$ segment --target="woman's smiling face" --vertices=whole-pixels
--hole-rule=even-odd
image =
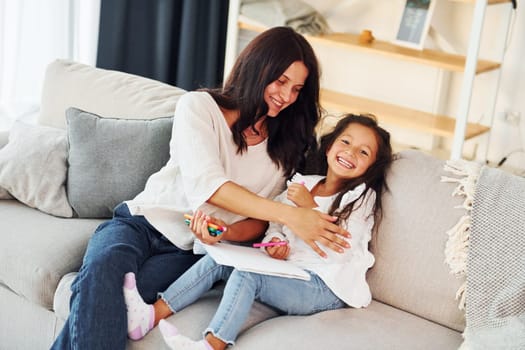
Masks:
[[[268,107],[268,111],[267,115],[270,117],[274,117],[287,107],[295,102],[308,76],[308,70],[302,61],[294,61],[278,79],[271,83],[265,88],[264,95],[264,99]]]

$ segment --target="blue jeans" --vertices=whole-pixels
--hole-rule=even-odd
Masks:
[[[308,315],[322,311],[342,308],[346,305],[334,294],[316,274],[310,273],[311,277],[310,281],[273,276],[235,270],[231,267],[219,265],[209,256],[205,256],[178,279],[164,292],[159,295],[168,304],[172,311],[177,312],[194,302],[219,280],[227,280],[222,299],[218,308],[209,326],[203,334],[210,332],[218,338],[229,344],[233,344],[242,326],[247,319],[254,300],[257,300],[276,309],[279,313],[287,315]]]
[[[62,330],[51,349],[114,350],[125,349],[127,341],[127,315],[122,290],[124,274],[128,272],[136,272],[138,290],[148,303],[156,301],[158,292],[167,288],[173,280],[182,274],[192,265],[202,257],[202,255],[194,255],[192,251],[185,251],[178,248],[170,242],[141,216],[132,216],[124,203],[115,208],[114,218],[101,224],[90,239],[81,268],[71,287],[70,314]]]

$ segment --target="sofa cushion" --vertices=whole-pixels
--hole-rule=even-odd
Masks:
[[[369,307],[360,309],[347,308],[323,312],[307,316],[282,316],[275,318],[275,313],[269,313],[262,304],[255,303],[250,315],[254,321],[244,326],[234,347],[238,350],[289,349],[299,348],[308,350],[321,349],[397,349],[401,350],[412,349],[438,350],[447,349],[456,349],[461,345],[462,339],[461,333],[373,300]],[[201,339],[203,331],[208,325],[218,305],[220,295],[209,293],[196,303],[169,317],[167,321],[176,326],[182,334],[193,339]],[[138,342],[128,341],[128,349],[135,350],[158,349],[164,343],[159,330],[156,326],[145,338]]]
[[[91,112],[103,117],[110,116],[116,116],[128,119],[158,118],[173,115],[178,98],[185,93],[185,90],[150,79],[122,72],[102,69],[79,63],[59,59],[48,65],[43,86],[40,113],[38,117],[38,124],[66,129],[65,111],[70,107],[74,107]]]
[[[53,309],[57,317],[62,320],[66,320],[70,312],[70,299],[72,295],[71,286],[74,280],[78,274],[78,272],[70,272],[63,276],[60,280],[54,295],[53,300]]]
[[[362,350],[393,349],[405,350],[410,349],[440,350],[447,349],[457,349],[463,340],[460,333],[450,329],[379,302],[373,301],[368,307],[359,309],[348,308],[323,312],[308,316],[284,316],[268,320],[248,330],[240,336],[234,348],[242,350],[283,349],[358,349]]]
[[[35,303],[39,304],[48,309],[52,307],[53,297],[59,281],[67,273],[78,270],[89,238],[101,221],[93,219],[65,219],[52,216],[26,206],[15,200],[0,200],[0,221],[2,225],[0,236],[2,243],[0,247],[0,281],[16,293]]]
[[[31,207],[36,208],[50,214],[63,217],[72,217],[72,209],[67,199],[65,187],[67,168],[66,162],[67,156],[67,145],[66,132],[61,129],[27,124],[16,120],[10,132],[8,144],[0,149],[0,186],[20,201]]]
[[[74,108],[69,108],[66,113],[68,127],[69,151],[68,160],[69,164],[67,190],[69,201],[79,217],[91,218],[98,217],[111,217],[114,207],[121,202],[135,197],[139,192],[143,190],[148,177],[165,165],[169,158],[169,143],[172,131],[173,117],[144,120],[127,119],[102,118],[97,115]]]
[[[24,298],[17,295],[0,282],[0,299],[1,303],[0,322],[0,348],[3,350],[24,350],[28,349],[35,350],[49,350],[56,331],[56,318],[54,313],[44,308],[38,307],[32,302]]]
[[[398,159],[394,161],[387,178],[390,191],[383,196],[384,217],[373,240],[372,249],[376,259],[374,267],[369,271],[368,279],[374,298],[385,303],[428,319],[456,330],[464,330],[464,313],[458,309],[458,302],[455,298],[456,292],[462,283],[460,279],[450,273],[450,269],[445,263],[445,247],[448,237],[447,233],[467,211],[457,207],[462,205],[462,199],[452,195],[456,184],[440,182],[441,176],[451,176],[443,170],[445,162],[427,155],[419,151],[410,150],[401,152]]]

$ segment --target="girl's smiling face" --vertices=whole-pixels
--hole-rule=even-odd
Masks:
[[[328,168],[327,176],[334,176],[343,180],[346,179],[356,178],[364,174],[371,165],[375,162],[378,149],[378,143],[374,131],[367,127],[357,123],[351,123],[346,128],[335,140],[326,153]]]
[[[287,107],[295,102],[308,76],[308,70],[302,61],[294,61],[279,78],[267,86],[264,91],[264,99],[268,107],[268,111],[267,115],[270,117],[274,117]]]

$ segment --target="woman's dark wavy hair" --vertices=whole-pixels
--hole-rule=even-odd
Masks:
[[[346,114],[336,125],[333,131],[321,137],[319,147],[317,153],[319,173],[326,175],[328,167],[326,154],[329,149],[349,125],[355,123],[366,127],[373,131],[376,137],[378,148],[375,162],[372,164],[362,176],[347,181],[332,204],[328,214],[338,216],[339,221],[347,219],[353,210],[354,203],[358,202],[360,198],[364,198],[366,194],[370,189],[374,190],[376,194],[376,198],[374,206],[374,216],[377,222],[381,221],[382,213],[382,203],[381,201],[382,193],[388,189],[386,182],[386,172],[393,160],[392,149],[390,141],[390,134],[378,125],[376,119],[373,115],[369,114],[355,115],[357,114]],[[342,197],[348,191],[353,189],[362,183],[365,183],[366,188],[358,199],[338,211]]]
[[[232,127],[233,138],[238,147],[238,152],[242,154],[248,147],[242,131],[249,127],[253,127],[258,120],[267,115],[268,107],[264,100],[264,91],[267,86],[279,78],[293,62],[302,61],[308,70],[308,76],[295,102],[279,113],[277,117],[266,119],[268,131],[268,141],[267,150],[270,157],[277,166],[284,170],[285,176],[290,176],[304,161],[306,152],[315,145],[314,129],[319,119],[321,110],[319,105],[320,75],[320,68],[313,49],[303,36],[288,27],[274,27],[260,34],[252,40],[240,54],[235,63],[229,76],[222,89],[206,89],[221,107],[232,110],[239,109],[240,117]]]

